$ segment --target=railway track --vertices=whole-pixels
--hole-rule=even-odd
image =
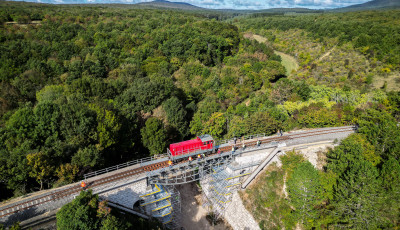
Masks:
[[[4,206],[0,208],[0,218],[2,218],[48,202],[55,201],[65,198],[78,193],[83,189],[78,184],[47,194],[39,196],[29,200],[20,202],[10,206]],[[330,129],[290,134],[283,136],[265,138],[259,138],[255,140],[241,141],[235,144],[229,144],[220,148],[221,152],[232,151],[232,146],[239,147],[244,143],[246,147],[251,147],[256,145],[259,140],[261,145],[266,143],[275,142],[321,135],[331,134],[354,131],[354,127],[340,127]],[[163,168],[168,167],[168,161],[163,161],[147,165],[117,173],[112,175],[103,177],[99,179],[88,182],[86,189],[95,188],[108,183],[114,182],[136,175]],[[185,160],[178,163],[183,163],[188,160]],[[215,153],[208,156],[218,154]]]
[[[58,200],[80,192],[82,189],[80,185],[75,185],[64,189],[44,195],[37,197],[33,199],[0,209],[0,218],[31,208],[35,206],[43,204],[52,201]],[[88,184],[87,189],[94,188],[108,183],[117,181],[131,176],[136,175],[161,168],[166,167],[169,163],[166,161],[160,162],[140,167],[140,168],[129,170],[122,172],[93,181]]]
[[[258,140],[244,141],[245,142],[238,140],[237,144],[232,144],[225,146],[221,148],[221,152],[230,151],[232,150],[232,146],[239,147],[244,143],[246,147],[251,147],[256,145],[259,140],[261,145],[264,144],[272,142],[284,141],[293,139],[302,138],[320,135],[333,134],[337,133],[354,131],[354,127],[338,127],[340,128],[336,128],[327,130],[321,130],[309,132],[296,133],[290,134],[284,136],[280,136],[267,138],[258,138]]]

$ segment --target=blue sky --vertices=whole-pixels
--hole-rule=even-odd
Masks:
[[[303,7],[317,9],[322,8],[334,8],[347,6],[355,4],[364,3],[370,0],[168,0],[175,2],[184,2],[189,3],[193,5],[206,8],[221,9],[256,9],[278,8],[285,7],[283,8]],[[53,3],[57,4],[70,3],[77,4],[82,3],[117,3],[132,4],[136,3],[154,1],[152,0],[24,0],[32,2]]]

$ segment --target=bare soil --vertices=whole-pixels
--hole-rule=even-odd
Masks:
[[[187,230],[203,230],[207,229],[214,230],[225,230],[232,229],[225,223],[220,223],[215,226],[211,226],[210,222],[206,218],[207,210],[202,207],[201,200],[201,192],[200,192],[197,184],[193,182],[188,184],[178,185],[176,188],[179,190],[181,198],[181,221],[180,226]]]
[[[394,72],[386,76],[375,76],[372,84],[373,88],[378,89],[383,87],[386,81],[387,85],[387,91],[400,91],[400,73],[398,72]]]

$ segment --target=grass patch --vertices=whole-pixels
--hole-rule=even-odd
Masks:
[[[282,52],[276,51],[274,51],[275,54],[280,56],[282,60],[282,64],[286,69],[286,76],[289,76],[299,68],[299,65],[296,59],[293,57],[289,55]],[[249,33],[244,35],[246,36],[245,37],[254,39],[261,43],[266,43],[268,42],[267,38],[263,37],[262,36]]]
[[[289,76],[299,68],[299,65],[295,58],[291,56],[284,53],[278,51],[274,51],[274,53],[280,56],[282,60],[282,64],[286,69],[286,75]]]
[[[384,87],[386,81],[386,90],[389,91],[400,91],[400,73],[392,73],[392,74],[386,77],[382,76],[378,76],[374,77],[372,85],[374,89],[380,89]]]

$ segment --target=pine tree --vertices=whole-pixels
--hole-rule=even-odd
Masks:
[[[379,222],[379,218],[378,211],[381,198],[379,196],[380,183],[378,179],[378,171],[371,163],[365,160],[360,160],[358,161],[353,161],[347,171],[341,174],[338,179],[334,197],[333,205],[335,209],[332,214],[337,218],[337,225],[354,229],[376,229]]]
[[[384,219],[386,224],[386,226],[382,226],[388,228],[398,226],[400,223],[399,212],[400,214],[400,164],[395,158],[391,158],[383,164],[382,169],[380,173],[380,178],[382,178],[382,187],[384,188],[383,197],[383,203],[381,215]]]
[[[360,129],[359,127],[359,132],[365,134],[367,138],[374,146],[376,150],[377,154],[384,158],[395,157],[398,161],[400,158],[400,130],[396,121],[388,112],[384,112],[372,109],[370,109],[365,111],[361,117],[359,121]]]
[[[374,165],[378,164],[382,159],[375,152],[373,147],[369,142],[365,136],[357,133],[351,135],[347,138],[343,140],[339,146],[332,150],[327,153],[328,160],[327,170],[333,172],[339,176],[350,168],[354,162],[362,160],[366,160],[370,162]]]
[[[302,224],[306,227],[312,227],[319,216],[318,210],[315,208],[321,201],[322,197],[319,173],[313,166],[310,162],[307,161],[302,163],[294,170],[292,175],[289,179],[287,183],[288,187],[288,191],[291,203],[295,209],[295,214]]]

